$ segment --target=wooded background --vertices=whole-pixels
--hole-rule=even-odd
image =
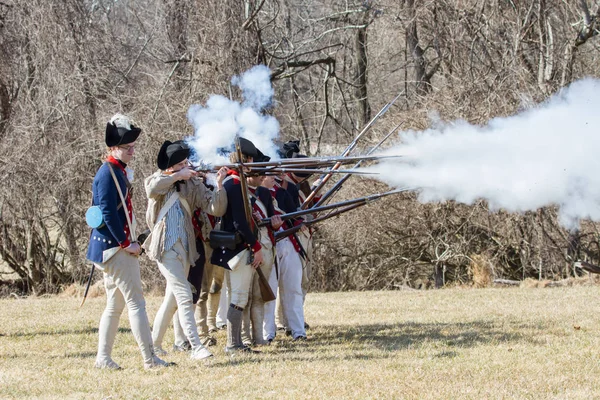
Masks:
[[[371,147],[400,122],[404,130],[428,128],[432,111],[445,120],[461,118],[473,123],[484,123],[493,117],[512,115],[540,101],[571,82],[585,76],[599,76],[600,2],[577,0],[396,0],[195,0],[0,0],[0,257],[23,291],[37,294],[55,292],[68,283],[83,282],[90,269],[85,257],[89,231],[83,217],[90,200],[92,179],[102,159],[105,122],[117,111],[130,115],[143,130],[135,155],[134,208],[141,222],[146,206],[142,180],[154,171],[157,150],[164,139],[180,139],[193,133],[185,115],[190,104],[204,103],[211,94],[229,94],[231,77],[261,63],[270,67],[276,96],[272,113],[281,123],[281,139],[301,139],[303,150],[310,155],[338,154],[385,104],[401,93],[397,102],[358,145],[361,152]],[[579,231],[569,232],[559,226],[553,207],[519,215],[489,211],[483,201],[471,206],[453,203],[420,204],[413,193],[386,199],[322,224],[315,234],[316,255],[312,290],[389,289],[405,285],[422,288],[452,283],[471,283],[486,270],[492,277],[558,279],[579,273],[571,265],[576,258],[600,261],[599,225],[584,221]],[[352,178],[335,200],[386,190],[380,183]],[[143,269],[147,286],[161,283],[157,268],[146,260]]]

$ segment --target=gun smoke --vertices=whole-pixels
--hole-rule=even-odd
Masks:
[[[194,149],[195,157],[194,162],[201,161],[205,164],[214,165],[218,164],[229,163],[226,154],[233,150],[232,145],[237,135],[252,141],[262,152],[274,158],[278,156],[274,141],[279,135],[279,122],[272,116],[261,113],[272,104],[274,91],[270,81],[270,69],[263,65],[257,65],[241,75],[232,78],[232,84],[240,88],[242,92],[243,103],[238,102],[220,95],[212,95],[207,101],[205,106],[195,104],[189,107],[187,114],[188,120],[194,129],[194,136],[187,140],[189,145]]]
[[[558,206],[560,223],[569,229],[578,228],[580,218],[600,221],[600,158],[597,153],[600,147],[600,80],[587,78],[570,85],[535,107],[513,116],[492,119],[484,126],[474,125],[462,120],[447,123],[421,132],[409,131],[400,133],[401,143],[389,150],[387,154],[401,154],[407,157],[384,162],[366,170],[379,172],[381,180],[393,187],[419,187],[419,201],[426,202],[454,200],[466,204],[472,204],[479,199],[486,199],[491,210],[505,209],[510,212],[523,212],[553,205]]]

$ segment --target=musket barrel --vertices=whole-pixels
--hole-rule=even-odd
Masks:
[[[244,167],[250,168],[273,167],[271,168],[282,167],[294,167],[301,168],[321,166],[325,167],[329,167],[335,164],[349,164],[358,161],[369,161],[393,158],[399,158],[403,156],[399,155],[383,155],[379,156],[375,155],[367,155],[363,156],[341,157],[304,158],[284,159],[275,161],[261,162],[243,163]],[[198,166],[193,166],[194,170],[201,172],[217,172],[220,168],[225,167],[232,169],[237,169],[243,166],[239,163],[234,163],[230,164],[223,164],[205,168]],[[322,173],[326,173],[330,171],[318,171]]]
[[[253,168],[245,174],[250,175],[254,174],[261,175],[265,173],[275,174],[290,173],[321,173],[325,171],[318,169],[294,168],[290,168],[285,167],[281,168]],[[363,175],[375,175],[379,173],[374,172],[362,171],[350,170],[337,170],[332,173],[358,174]]]
[[[381,116],[387,112],[387,111],[404,92],[405,91],[401,91],[394,99],[387,104],[378,112],[376,116],[372,118],[359,134],[340,156],[345,157],[355,148],[357,144],[359,139],[366,133],[375,122]],[[306,209],[310,203],[314,198],[318,192],[325,185],[332,175],[330,172],[321,176],[321,182],[315,187],[313,189],[302,204],[301,207],[302,209]],[[336,163],[336,165],[331,169],[334,170],[338,169],[341,165],[340,163]]]
[[[345,181],[347,181],[353,174],[348,174],[343,177],[329,190],[312,206],[315,207],[319,207],[339,190]],[[385,142],[403,123],[403,121],[397,125],[376,145],[365,155],[369,156]],[[355,165],[354,168],[358,168],[362,163],[363,160],[359,160]]]
[[[363,202],[352,205],[346,207],[340,210],[336,210],[325,216],[320,217],[309,221],[306,221],[301,224],[288,229],[283,231],[279,231],[273,234],[276,241],[281,240],[295,233],[300,230],[304,226],[310,226],[316,223],[336,216],[367,204],[367,202]]]
[[[315,208],[300,210],[295,212],[284,214],[280,216],[282,220],[286,220],[317,212],[324,211],[340,207],[348,206],[360,203],[365,203],[365,204],[383,197],[394,194],[410,190],[409,188],[402,188],[383,193],[375,194],[367,196],[361,198],[353,199]],[[264,226],[270,223],[270,218],[266,218],[261,220],[256,224],[259,226]]]

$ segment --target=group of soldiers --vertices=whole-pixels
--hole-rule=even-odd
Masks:
[[[307,325],[304,319],[304,302],[308,285],[312,247],[311,232],[306,227],[276,242],[274,233],[303,223],[301,219],[281,219],[281,215],[298,210],[310,192],[309,174],[296,173],[274,176],[246,176],[237,169],[220,168],[212,185],[189,165],[190,150],[184,141],[164,141],[157,156],[157,171],[145,179],[144,185],[148,201],[145,220],[150,231],[142,246],[135,238],[136,222],[132,207],[129,163],[133,156],[140,131],[127,116],[117,114],[107,124],[105,138],[108,154],[95,176],[92,189],[92,205],[101,209],[102,221],[91,232],[87,257],[103,274],[107,297],[107,304],[100,321],[98,350],[95,366],[99,368],[121,369],[111,356],[122,310],[127,306],[132,331],[142,353],[145,368],[165,367],[173,364],[164,361],[163,337],[172,320],[175,336],[174,351],[189,351],[191,359],[202,360],[214,356],[207,348],[216,344],[217,311],[226,315],[227,342],[225,348],[226,354],[255,353],[253,346],[270,344],[275,338],[278,329],[283,329],[296,341],[306,340]],[[151,328],[145,306],[138,257],[143,250],[155,262],[166,281],[165,296]],[[239,151],[230,153],[230,161],[236,164],[269,161],[267,157],[248,140],[239,137]],[[302,157],[296,140],[281,146],[280,157]],[[278,300],[264,301],[260,285],[260,277],[265,277]],[[269,221],[262,227],[257,221]]]

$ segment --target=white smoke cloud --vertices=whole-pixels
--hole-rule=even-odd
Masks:
[[[216,165],[229,162],[228,158],[222,153],[220,149],[232,150],[236,134],[251,141],[265,154],[277,159],[277,146],[273,143],[279,134],[279,123],[273,116],[261,114],[263,110],[271,105],[274,92],[270,80],[270,70],[265,65],[258,65],[247,71],[240,76],[235,76],[231,81],[242,90],[243,104],[220,95],[214,95],[209,98],[205,106],[194,104],[187,111],[188,122],[194,127],[194,136],[187,140],[189,145],[194,149],[197,158],[206,164]]]
[[[274,93],[270,80],[270,71],[268,67],[264,65],[257,65],[240,76],[234,76],[232,79],[232,84],[239,87],[242,91],[244,100],[244,105],[258,111],[268,108],[271,104]]]
[[[493,210],[501,208],[512,212],[521,212],[551,205],[558,205],[561,224],[569,228],[576,228],[580,219],[600,220],[600,158],[597,153],[600,148],[600,80],[588,78],[574,83],[537,106],[514,116],[490,120],[486,126],[473,125],[463,121],[457,121],[421,132],[409,131],[400,134],[403,143],[389,150],[387,154],[403,154],[406,158],[384,162],[367,170],[380,172],[380,180],[397,187],[420,187],[419,199],[423,202],[454,200],[471,205],[476,199],[486,199]]]

